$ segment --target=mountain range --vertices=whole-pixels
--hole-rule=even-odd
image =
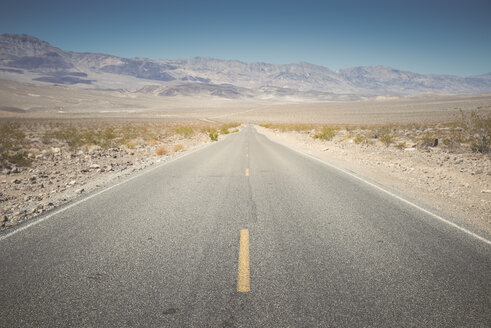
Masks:
[[[246,63],[239,61],[197,57],[185,60],[176,60],[136,58],[124,58],[107,54],[71,52],[63,50],[32,36],[23,34],[0,34],[0,79],[22,82],[69,85],[83,88],[121,90],[148,93],[168,97],[180,95],[192,96],[203,95],[226,98],[255,97],[265,98],[274,97],[306,98],[328,100],[350,100],[379,95],[408,95],[426,93],[444,93],[451,94],[491,92],[491,73],[469,77],[463,77],[448,75],[424,75],[382,66],[356,67],[334,71],[322,66],[301,62],[283,65],[263,63]]]

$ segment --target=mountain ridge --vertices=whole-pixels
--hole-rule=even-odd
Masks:
[[[0,78],[36,83],[66,84],[84,88],[105,89],[111,88],[118,89],[140,90],[147,85],[156,85],[174,89],[164,94],[174,94],[180,90],[186,90],[187,95],[192,90],[201,91],[214,89],[205,87],[175,88],[176,85],[195,84],[205,84],[213,86],[232,85],[249,97],[251,93],[245,89],[257,90],[270,87],[281,88],[295,93],[302,92],[366,96],[387,95],[409,95],[423,93],[478,93],[491,91],[491,72],[469,77],[462,77],[451,75],[421,74],[381,65],[352,67],[334,71],[326,67],[301,61],[289,64],[274,64],[258,62],[250,63],[233,59],[227,60],[205,57],[194,57],[187,59],[171,59],[126,58],[100,53],[65,51],[33,36],[25,34],[0,34]],[[230,86],[225,93],[236,97],[235,92],[230,92]],[[209,91],[220,95],[223,91]]]

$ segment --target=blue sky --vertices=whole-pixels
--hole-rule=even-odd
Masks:
[[[242,60],[248,62],[265,62],[281,64],[302,61],[318,64],[334,69],[372,65],[384,65],[420,73],[452,74],[466,76],[491,72],[491,1],[464,0],[460,1],[418,0],[356,1],[352,0],[328,1],[300,0],[262,1],[162,0],[158,1],[68,0],[61,1],[3,0],[0,15],[0,33],[25,33],[33,35],[65,50],[107,53],[125,57],[181,59],[197,56]]]

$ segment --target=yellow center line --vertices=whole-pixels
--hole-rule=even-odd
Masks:
[[[248,154],[246,154],[246,157],[248,157]]]
[[[241,229],[240,232],[239,262],[238,266],[238,270],[237,291],[240,292],[250,292],[250,270],[249,247],[249,229]]]
[[[249,176],[249,168],[246,168],[245,172],[245,176]]]

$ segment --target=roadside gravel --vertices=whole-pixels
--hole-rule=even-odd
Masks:
[[[132,148],[123,147],[104,149],[93,147],[72,150],[62,143],[51,143],[47,145],[40,142],[34,143],[32,151],[29,155],[32,159],[31,167],[12,167],[3,169],[0,173],[0,231],[7,229],[29,219],[113,182],[123,178],[154,164],[170,160],[210,142],[208,134],[200,133],[189,138],[185,138],[177,135],[167,138],[164,143],[167,153],[160,155],[156,155],[156,149],[161,145],[143,146],[136,145]]]

